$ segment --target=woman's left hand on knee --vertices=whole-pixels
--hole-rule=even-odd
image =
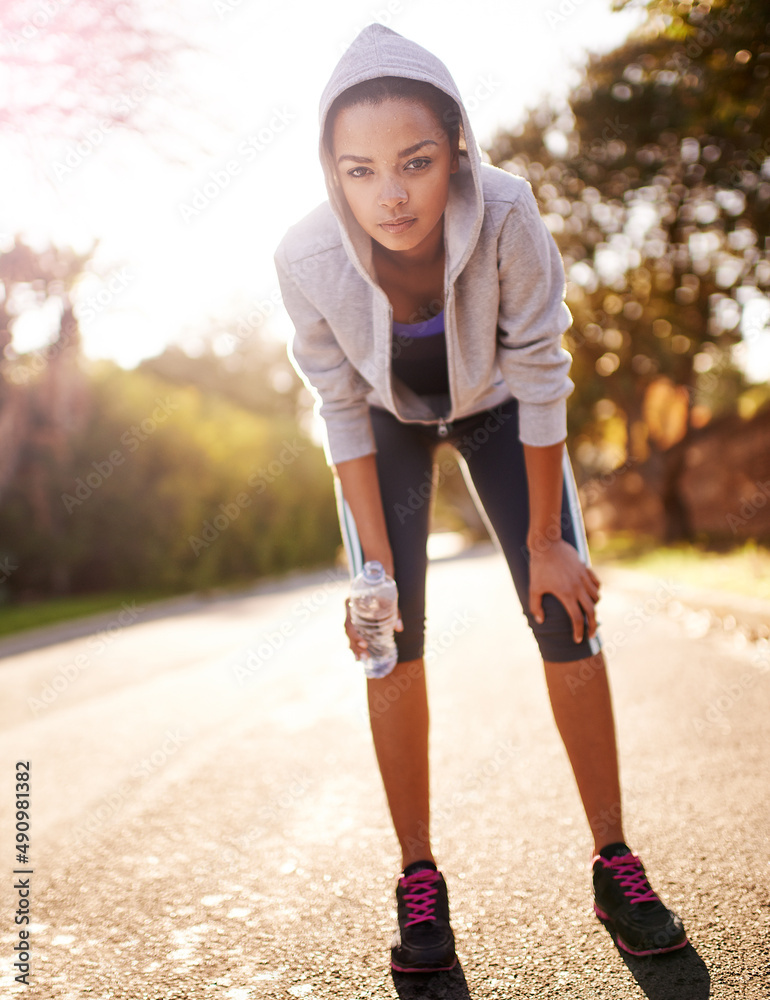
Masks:
[[[592,568],[583,563],[576,549],[564,539],[557,539],[542,551],[530,551],[530,587],[529,598],[530,610],[539,625],[544,621],[542,598],[545,593],[550,593],[557,597],[564,606],[572,620],[574,641],[579,644],[584,638],[584,612],[588,622],[588,636],[594,637],[597,627],[595,605],[599,598],[600,583]]]

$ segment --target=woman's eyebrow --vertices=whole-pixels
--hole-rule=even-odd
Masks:
[[[425,139],[403,150],[399,151],[398,156],[400,158],[412,155],[426,145],[431,145],[438,146],[438,143],[431,139]]]
[[[397,155],[399,159],[412,155],[427,145],[439,146],[437,142],[431,139],[425,139],[403,150],[399,151]],[[341,154],[337,160],[338,165],[342,160],[350,160],[357,163],[366,164],[374,162],[371,158],[350,154]]]
[[[344,160],[350,160],[357,163],[372,163],[373,161],[369,158],[352,154],[343,154],[338,157],[337,164]]]

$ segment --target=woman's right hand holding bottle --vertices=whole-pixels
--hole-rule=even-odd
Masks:
[[[366,640],[357,630],[352,620],[350,602],[350,596],[345,601],[346,614],[344,626],[350,648],[356,660],[360,661],[366,654],[368,648]],[[393,567],[392,556],[377,560],[381,563],[387,575],[393,578]],[[400,614],[400,610],[397,610],[397,620],[394,629],[397,633],[403,631],[403,623]]]
[[[350,648],[354,655],[357,662],[366,654],[367,648],[366,640],[359,634],[352,622],[350,608],[350,597],[345,600],[346,615],[344,628],[348,638]],[[399,610],[397,621],[394,630],[397,632],[402,632],[404,627]]]

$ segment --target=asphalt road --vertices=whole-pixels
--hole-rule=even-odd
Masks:
[[[0,801],[3,890],[0,896],[0,993],[56,1000],[88,997],[100,1000],[250,1000],[254,998],[559,998],[690,1000],[770,997],[768,876],[770,651],[729,623],[687,609],[670,581],[634,575],[606,585],[600,607],[618,723],[627,830],[657,890],[684,918],[692,946],[669,956],[633,960],[619,951],[591,908],[588,828],[548,704],[541,665],[500,556],[484,551],[432,564],[429,575],[429,659],[435,848],[448,883],[460,964],[453,972],[429,976],[391,975],[388,962],[397,869],[396,847],[371,746],[361,671],[347,650],[340,620],[346,582],[330,571],[243,596],[173,603],[162,610],[130,608],[104,619],[92,634],[51,633],[38,649],[6,644],[0,671]],[[15,875],[13,794],[15,762],[28,760],[31,786],[30,874]],[[14,983],[15,913],[29,904],[30,987]],[[23,903],[16,879],[29,881]]]

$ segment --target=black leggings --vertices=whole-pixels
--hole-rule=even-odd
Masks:
[[[523,610],[545,660],[568,662],[591,656],[602,648],[598,635],[588,639],[586,625],[583,642],[574,643],[571,619],[561,602],[550,593],[543,596],[544,623],[538,625],[529,611],[529,551],[526,544],[529,516],[527,480],[523,448],[519,436],[517,400],[513,399],[499,406],[448,425],[446,436],[440,437],[437,426],[401,422],[389,412],[372,406],[371,417],[377,448],[377,466],[387,529],[394,560],[394,571],[404,632],[395,633],[400,662],[420,658],[424,653],[426,553],[432,490],[444,472],[434,465],[434,453],[439,443],[448,442],[458,451],[464,477],[482,517],[506,558]],[[584,563],[589,564],[587,544],[573,473],[565,447],[563,462],[564,482],[559,534],[577,549]],[[361,570],[363,559],[356,526],[337,480],[337,497],[341,528],[352,576]]]

